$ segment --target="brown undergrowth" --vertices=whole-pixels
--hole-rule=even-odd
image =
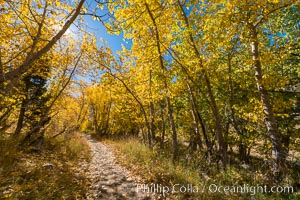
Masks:
[[[54,139],[45,141],[42,149],[21,148],[16,145],[17,141],[2,138],[0,142],[1,149],[0,150],[0,199],[15,199],[30,200],[37,199],[41,200],[58,199],[84,199],[87,191],[87,180],[82,172],[78,163],[86,162],[90,159],[89,154],[89,149],[84,139],[77,133],[73,133],[72,136],[60,136]]]
[[[267,184],[267,187],[271,187],[273,183],[266,183],[264,180],[265,174],[258,167],[254,169],[248,167],[248,165],[239,163],[231,163],[226,171],[221,170],[216,164],[212,163],[208,164],[201,154],[195,154],[190,157],[182,156],[179,162],[174,165],[172,162],[171,155],[167,148],[162,151],[157,149],[151,150],[136,139],[124,139],[106,140],[105,142],[112,145],[119,163],[127,168],[133,173],[140,176],[144,179],[146,185],[157,184],[161,186],[167,186],[171,189],[177,183],[176,190],[177,192],[180,186],[184,186],[183,192],[169,193],[167,199],[263,199],[267,200],[276,199],[299,199],[300,194],[295,183],[297,179],[290,177],[291,180],[286,180],[279,186],[293,185],[294,189],[293,193],[267,193],[254,191],[256,186],[263,186]],[[242,192],[224,192],[223,189],[227,186],[231,188],[238,186],[245,186],[249,190]],[[189,184],[196,187],[198,191],[188,190]],[[221,186],[221,192],[214,191]],[[183,151],[181,155],[186,155]]]

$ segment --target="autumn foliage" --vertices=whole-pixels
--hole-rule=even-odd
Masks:
[[[267,182],[279,183],[283,181],[292,182],[298,187],[295,175],[295,166],[299,168],[299,163],[295,164],[299,156],[300,83],[299,48],[299,1],[293,0],[221,1],[167,0],[163,1],[145,0],[118,0],[110,2],[96,0],[91,3],[87,1],[44,1],[26,0],[18,1],[0,0],[0,140],[16,139],[15,145],[22,148],[42,149],[46,140],[53,140],[61,136],[79,132],[93,133],[99,137],[135,137],[153,151],[167,151],[171,161],[175,165],[191,155],[199,155],[195,159],[204,160],[207,167],[212,166],[224,172],[238,163],[246,164],[256,169],[264,165],[259,173],[265,174]],[[109,33],[123,37],[122,49],[116,53],[110,50],[109,44],[105,45],[98,41],[93,32],[85,27],[87,19],[101,22]],[[71,32],[71,23],[77,31]]]

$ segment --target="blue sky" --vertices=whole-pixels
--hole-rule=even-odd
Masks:
[[[124,43],[123,40],[123,36],[121,35],[117,36],[117,35],[108,34],[106,29],[101,22],[92,19],[91,16],[86,16],[85,18],[85,22],[88,26],[88,31],[94,33],[96,36],[99,43],[97,44],[101,46],[104,45],[100,43],[101,39],[100,41],[101,38],[105,41],[107,42],[107,47],[108,45],[115,54],[117,50],[118,51],[121,50],[121,44]]]
[[[106,40],[106,45],[110,47],[113,52],[115,53],[120,50],[121,50],[121,44],[123,44],[127,46],[123,40],[123,36],[122,35],[116,36],[118,35],[113,35],[108,33],[105,26],[100,22],[97,20],[91,19],[93,18],[89,15],[84,16],[85,23],[87,26],[87,31],[90,32],[94,33],[97,39],[99,47],[100,46],[104,45],[101,42],[101,37],[105,42]],[[85,6],[90,9],[87,10],[93,10],[96,8],[97,4],[94,0],[87,0]],[[99,9],[97,9],[97,15],[103,15],[105,14],[109,11],[105,5],[103,10]],[[90,12],[94,12],[92,11],[87,11]]]

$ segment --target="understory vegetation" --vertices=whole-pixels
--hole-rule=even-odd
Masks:
[[[139,142],[137,138],[122,139],[105,140],[106,143],[112,145],[118,161],[123,166],[133,173],[133,175],[142,177],[142,183],[151,186],[151,184],[157,184],[161,186],[167,186],[172,189],[176,183],[175,190],[176,193],[169,192],[165,193],[166,197],[172,199],[262,199],[268,200],[275,199],[299,199],[300,195],[299,190],[299,183],[298,181],[300,177],[299,166],[296,165],[290,166],[292,176],[286,178],[281,186],[284,186],[286,182],[289,186],[293,185],[294,192],[278,193],[258,192],[260,190],[250,189],[250,186],[254,187],[259,186],[267,186],[269,190],[275,183],[268,181],[265,173],[267,169],[262,168],[262,160],[255,158],[250,159],[250,164],[240,163],[236,155],[230,155],[231,166],[225,171],[220,171],[215,164],[207,164],[204,153],[198,153],[190,155],[184,153],[185,147],[181,147],[182,150],[179,162],[174,165],[171,158],[172,151],[170,146],[163,150],[156,149],[151,150],[145,145]],[[240,186],[246,189],[242,192],[217,192],[215,186]],[[186,192],[179,192],[181,186],[185,186]],[[196,185],[197,190],[194,189]]]
[[[38,199],[42,200],[57,199],[85,199],[87,192],[88,181],[81,167],[82,163],[88,163],[90,159],[90,155],[89,148],[84,140],[78,134],[74,134],[71,139],[69,138],[61,137],[54,140],[46,140],[42,149],[22,148],[15,145],[17,141],[7,140],[0,140],[1,149],[0,150],[1,157],[0,158],[0,199],[18,199],[27,200]]]

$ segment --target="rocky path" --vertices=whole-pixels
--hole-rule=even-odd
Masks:
[[[142,200],[154,199],[147,193],[141,192],[137,192],[137,183],[132,179],[128,177],[128,172],[115,162],[115,158],[110,148],[106,145],[100,142],[96,141],[92,139],[88,136],[86,136],[88,142],[90,146],[92,153],[92,160],[87,170],[87,176],[90,180],[91,184],[90,187],[90,191],[88,195],[88,199],[95,200],[121,200],[125,199]]]

